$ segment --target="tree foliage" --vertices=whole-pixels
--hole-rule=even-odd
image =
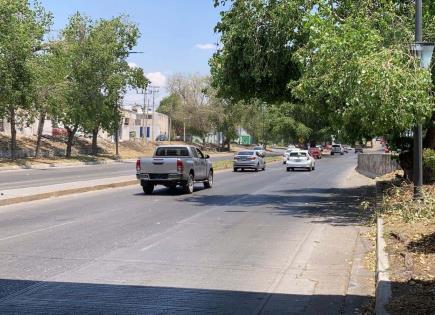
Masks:
[[[34,73],[32,67],[32,62],[35,57],[35,53],[41,49],[44,34],[51,24],[51,15],[42,8],[39,3],[35,1],[32,6],[27,0],[0,0],[0,65],[0,117],[7,117],[11,125],[11,152],[12,158],[15,158],[16,150],[16,125],[31,119],[33,101],[32,84],[34,77]]]

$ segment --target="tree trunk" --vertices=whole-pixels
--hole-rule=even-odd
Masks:
[[[17,135],[16,130],[15,109],[12,105],[10,108],[10,116],[11,136],[11,159],[14,160],[16,159],[16,137]]]
[[[434,112],[431,119],[429,128],[428,129],[425,138],[424,137],[423,147],[426,148],[434,149],[435,151],[435,112]]]
[[[98,151],[97,140],[98,136],[99,128],[94,128],[92,131],[92,151],[91,153],[93,156],[97,156],[98,155]]]
[[[35,151],[35,158],[37,158],[39,156],[43,130],[45,122],[46,112],[47,111],[42,111],[40,114],[38,126],[37,137],[37,139]]]
[[[72,129],[68,127],[66,127],[66,129],[68,133],[67,145],[66,154],[66,158],[71,158],[72,148],[75,132],[76,134],[78,127],[78,125],[75,125]]]

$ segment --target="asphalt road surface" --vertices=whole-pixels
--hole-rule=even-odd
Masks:
[[[204,189],[198,184],[194,195],[184,195],[160,187],[152,196],[144,196],[140,186],[107,190],[0,208],[0,314],[297,314],[354,314],[369,300],[373,284],[369,281],[372,274],[363,272],[360,253],[362,246],[360,220],[356,206],[369,187],[364,186],[365,181],[352,173],[357,161],[354,155],[321,159],[313,172],[286,172],[281,164],[269,165],[265,172],[223,172],[216,175],[213,189]]]
[[[120,176],[135,175],[135,162],[121,162],[111,164],[93,165],[73,167],[62,167],[58,168],[48,167],[45,169],[27,169],[7,171],[0,171],[0,191],[19,188],[36,187],[46,185],[61,184],[70,182],[109,178]],[[216,156],[211,159],[212,161],[227,160],[231,160],[233,156]]]

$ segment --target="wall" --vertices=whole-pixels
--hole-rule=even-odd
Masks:
[[[400,169],[400,167],[396,161],[391,159],[391,154],[377,153],[362,153],[358,155],[358,162],[357,171],[366,176],[371,178],[375,178],[392,172],[396,170]]]

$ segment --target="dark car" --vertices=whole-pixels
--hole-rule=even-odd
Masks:
[[[156,138],[156,141],[167,141],[168,139],[167,135],[163,134],[160,135],[159,134]]]
[[[363,147],[360,145],[356,145],[355,148],[355,153],[363,153]]]

